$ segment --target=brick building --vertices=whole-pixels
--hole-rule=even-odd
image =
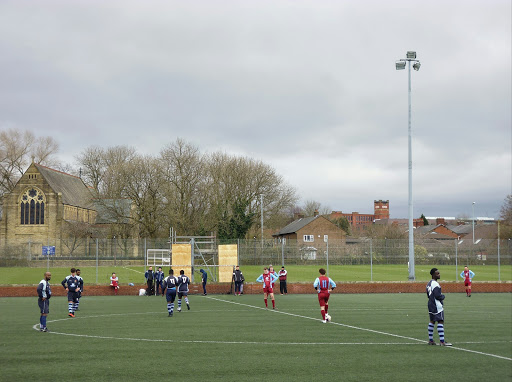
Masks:
[[[341,217],[345,217],[350,224],[353,230],[359,230],[365,227],[373,224],[375,220],[382,220],[389,219],[390,214],[389,211],[389,200],[374,200],[374,214],[361,214],[357,212],[348,213],[344,213],[341,211],[332,211],[330,218],[332,221]]]

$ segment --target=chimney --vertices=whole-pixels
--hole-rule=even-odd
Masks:
[[[314,217],[316,217],[320,214],[319,213],[318,209],[315,209],[314,213]]]
[[[443,218],[436,218],[436,225],[440,225],[441,224],[445,225],[445,219]]]

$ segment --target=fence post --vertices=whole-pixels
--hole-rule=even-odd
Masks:
[[[98,280],[99,264],[99,249],[98,238],[96,238],[96,284],[98,284]]]
[[[370,266],[371,274],[371,280],[369,281],[373,282],[373,261],[372,244],[372,240],[370,237],[370,262],[371,268]]]
[[[284,237],[281,238],[281,242],[282,246],[281,244],[282,260],[282,266],[285,266],[284,255]]]
[[[458,239],[459,238],[455,239],[455,257],[456,275],[456,279],[454,280],[458,281]]]

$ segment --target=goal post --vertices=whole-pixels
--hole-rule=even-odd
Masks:
[[[169,249],[147,249],[146,258],[146,266],[152,266],[157,267],[161,266],[162,267],[171,265],[171,253]]]

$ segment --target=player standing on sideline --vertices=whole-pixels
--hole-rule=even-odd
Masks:
[[[263,284],[264,300],[266,308],[268,308],[268,296],[270,295],[272,302],[273,309],[275,309],[275,300],[273,290],[273,283],[279,278],[272,273],[271,274],[267,267],[265,267],[263,273],[258,277],[256,281],[258,282],[262,282]]]
[[[78,300],[78,296],[80,289],[78,286],[79,281],[76,275],[76,271],[75,267],[70,269],[71,275],[67,276],[61,283],[67,292],[68,302],[68,316],[74,318],[75,316],[74,314],[76,309],[76,305]]]
[[[168,315],[170,317],[173,317],[174,303],[176,296],[176,287],[178,283],[178,279],[174,275],[173,269],[169,269],[169,276],[163,280],[162,285],[162,296],[166,295]]]
[[[110,278],[110,286],[113,287],[115,295],[118,295],[118,291],[119,287],[118,278],[116,275],[117,274],[113,272],[111,277]]]
[[[238,265],[235,267],[235,271],[233,273],[233,278],[235,286],[235,297],[236,295],[240,296],[241,294],[241,287],[243,283],[244,279],[244,278],[243,274]]]
[[[79,282],[78,281],[78,286],[80,290],[78,293],[78,296],[76,306],[76,311],[79,311],[79,307],[80,299],[82,295],[84,284],[83,278],[80,276],[81,272],[77,267],[76,272],[76,277],[78,278]]]
[[[207,295],[206,287],[207,281],[207,272],[205,270],[201,269],[200,270],[200,271],[202,279],[203,295]]]
[[[328,302],[330,295],[331,291],[337,286],[332,279],[326,276],[326,270],[320,267],[319,272],[320,276],[315,279],[313,286],[318,292],[318,297],[322,318],[322,322],[326,324],[329,319],[330,321],[330,317],[328,314]]]
[[[158,271],[156,272],[155,273],[155,281],[156,295],[159,295],[161,290],[162,294],[163,294],[162,284],[163,280],[165,277],[163,270],[162,272],[162,267],[158,267]]]
[[[281,269],[278,274],[279,275],[280,285],[280,295],[287,294],[287,271],[286,271],[284,266],[282,266]]]
[[[436,268],[432,268],[430,272],[432,279],[426,286],[426,291],[428,298],[428,307],[430,322],[429,320],[428,329],[429,345],[436,345],[433,339],[434,327],[434,323],[438,321],[437,328],[441,346],[452,346],[452,344],[445,342],[444,333],[444,314],[443,301],[445,297],[441,292],[441,287],[437,281],[440,279],[440,271]]]
[[[153,286],[154,273],[152,269],[152,266],[150,266],[148,270],[145,272],[145,276],[147,284],[147,293],[145,293],[149,296],[154,294],[154,284]]]
[[[188,297],[189,287],[190,281],[189,277],[184,274],[184,270],[180,270],[180,275],[178,278],[178,312],[181,312],[181,300],[184,296],[188,311],[190,308]]]
[[[461,272],[460,277],[464,279],[464,283],[467,296],[467,297],[471,297],[471,287],[472,279],[475,275],[474,271],[469,270],[468,266],[465,266],[463,271]]]
[[[51,297],[51,290],[49,281],[51,280],[51,272],[45,272],[44,277],[39,284],[37,288],[38,298],[38,303],[40,310],[41,315],[40,318],[40,332],[48,332],[46,325],[46,318],[49,313],[49,300]]]

